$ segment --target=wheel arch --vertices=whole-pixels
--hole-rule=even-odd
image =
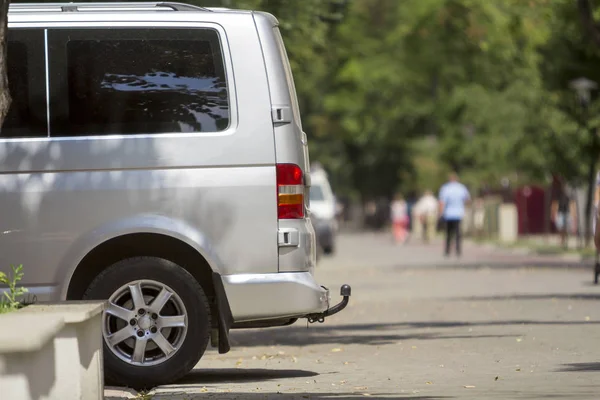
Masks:
[[[212,304],[215,294],[213,283],[213,270],[206,258],[190,245],[179,239],[162,233],[146,232],[139,232],[120,235],[109,239],[99,244],[86,254],[77,265],[73,271],[66,286],[66,293],[64,297],[68,300],[78,300],[82,298],[85,291],[98,274],[115,263],[127,258],[146,256],[164,258],[179,265],[191,274],[202,287]]]
[[[208,238],[200,231],[182,221],[167,216],[148,214],[142,214],[110,222],[93,228],[78,237],[62,258],[56,273],[55,280],[59,285],[57,300],[71,299],[76,290],[72,287],[78,282],[73,278],[81,279],[80,274],[91,274],[97,270],[88,269],[94,257],[102,257],[102,260],[115,259],[102,252],[110,252],[113,247],[120,248],[121,256],[130,256],[149,255],[147,250],[159,250],[145,245],[144,243],[158,244],[163,255],[171,255],[182,252],[188,255],[188,261],[196,259],[197,265],[186,264],[183,268],[190,269],[193,276],[197,277],[196,268],[203,269],[209,268],[213,272],[222,273],[222,266]],[[130,246],[129,251],[124,251],[123,246]],[[172,246],[173,250],[169,251]]]

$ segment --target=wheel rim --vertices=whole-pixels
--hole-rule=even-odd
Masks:
[[[103,334],[106,345],[116,356],[126,363],[139,366],[148,366],[160,364],[172,357],[180,348],[186,337],[188,323],[186,309],[179,295],[165,284],[151,280],[137,280],[122,286],[109,298],[109,304],[103,315]]]

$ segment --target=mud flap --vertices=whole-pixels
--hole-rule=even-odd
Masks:
[[[230,351],[229,331],[233,323],[233,319],[230,307],[221,277],[219,273],[213,272],[213,285],[215,293],[215,297],[218,325],[218,350],[220,354],[224,354]]]

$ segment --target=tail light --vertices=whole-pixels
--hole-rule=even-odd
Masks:
[[[303,173],[300,167],[294,164],[277,164],[277,184],[278,206],[278,219],[299,219],[304,218],[304,182]]]

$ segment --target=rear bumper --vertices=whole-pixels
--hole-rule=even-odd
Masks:
[[[241,322],[285,318],[298,318],[312,314],[321,313],[329,309],[330,297],[329,290],[318,285],[311,273],[307,272],[288,272],[284,273],[260,274],[242,274],[222,276],[222,280],[233,318],[234,322]]]

